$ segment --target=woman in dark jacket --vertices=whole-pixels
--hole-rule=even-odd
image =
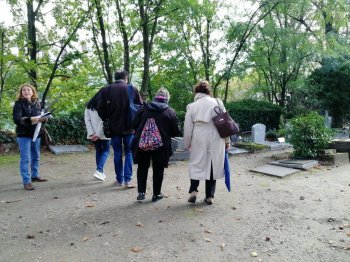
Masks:
[[[38,101],[38,95],[34,87],[28,84],[25,84],[20,87],[13,110],[13,119],[16,126],[17,141],[20,149],[20,172],[24,185],[24,189],[29,190],[35,190],[31,183],[32,182],[46,182],[47,180],[40,177],[39,174],[40,147],[41,139],[40,134],[33,142],[33,138],[37,124],[40,122],[46,122],[47,118],[40,118],[41,110],[41,105]],[[29,164],[31,168],[31,174],[29,171]]]
[[[179,136],[181,134],[177,117],[175,111],[169,107],[168,102],[170,97],[169,93],[165,88],[161,88],[157,92],[152,102],[145,104],[137,113],[133,122],[133,126],[136,131],[132,145],[133,159],[135,164],[138,164],[137,174],[138,192],[137,200],[144,200],[145,198],[147,178],[151,160],[152,160],[153,176],[153,194],[152,201],[155,202],[163,198],[161,193],[161,189],[164,173],[164,168],[168,167],[169,158],[172,154],[171,137]],[[146,141],[147,139],[156,140],[157,145],[152,148],[147,148]],[[151,128],[151,132],[142,131],[150,126]],[[149,124],[149,123],[156,123],[156,127]],[[160,138],[157,140],[157,134],[160,134]]]

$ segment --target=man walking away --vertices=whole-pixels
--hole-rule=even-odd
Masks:
[[[133,188],[135,187],[132,181],[132,165],[133,163],[131,149],[131,143],[134,136],[134,131],[131,126],[130,113],[130,104],[128,92],[128,71],[120,70],[115,72],[115,78],[116,82],[103,88],[102,93],[102,98],[98,106],[98,113],[102,120],[105,121],[109,118],[110,124],[111,141],[114,152],[114,163],[116,178],[115,185],[120,188],[123,184],[128,188]],[[133,95],[132,94],[133,103],[141,105],[143,103],[138,91],[135,87],[132,87]],[[124,166],[122,157],[123,148],[124,148],[124,157],[125,155]]]

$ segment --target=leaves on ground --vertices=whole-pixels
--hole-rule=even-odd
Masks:
[[[137,246],[133,247],[132,247],[131,251],[137,253],[137,252],[141,252],[142,250],[142,248]]]
[[[227,245],[224,243],[223,243],[220,245],[221,251],[224,251],[224,247]]]
[[[88,204],[87,206],[86,204],[86,208],[92,208],[96,206],[92,204]]]
[[[137,226],[140,227],[144,227],[144,226],[141,222],[137,222]]]
[[[83,238],[82,241],[84,242],[90,240],[92,238],[89,236],[87,236]]]

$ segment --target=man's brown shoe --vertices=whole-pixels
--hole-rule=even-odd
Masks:
[[[32,182],[46,182],[49,180],[39,177],[33,177],[32,180]]]
[[[35,189],[30,182],[29,184],[25,184],[24,187],[25,190],[34,190]]]

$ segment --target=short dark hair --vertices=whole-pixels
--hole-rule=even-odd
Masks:
[[[209,95],[211,95],[211,87],[208,81],[204,80],[202,80],[198,82],[194,87],[194,92],[197,93],[203,93]]]
[[[120,70],[116,71],[114,76],[116,81],[121,79],[123,80],[127,79],[125,78],[128,77],[129,73],[127,71],[123,70]]]

